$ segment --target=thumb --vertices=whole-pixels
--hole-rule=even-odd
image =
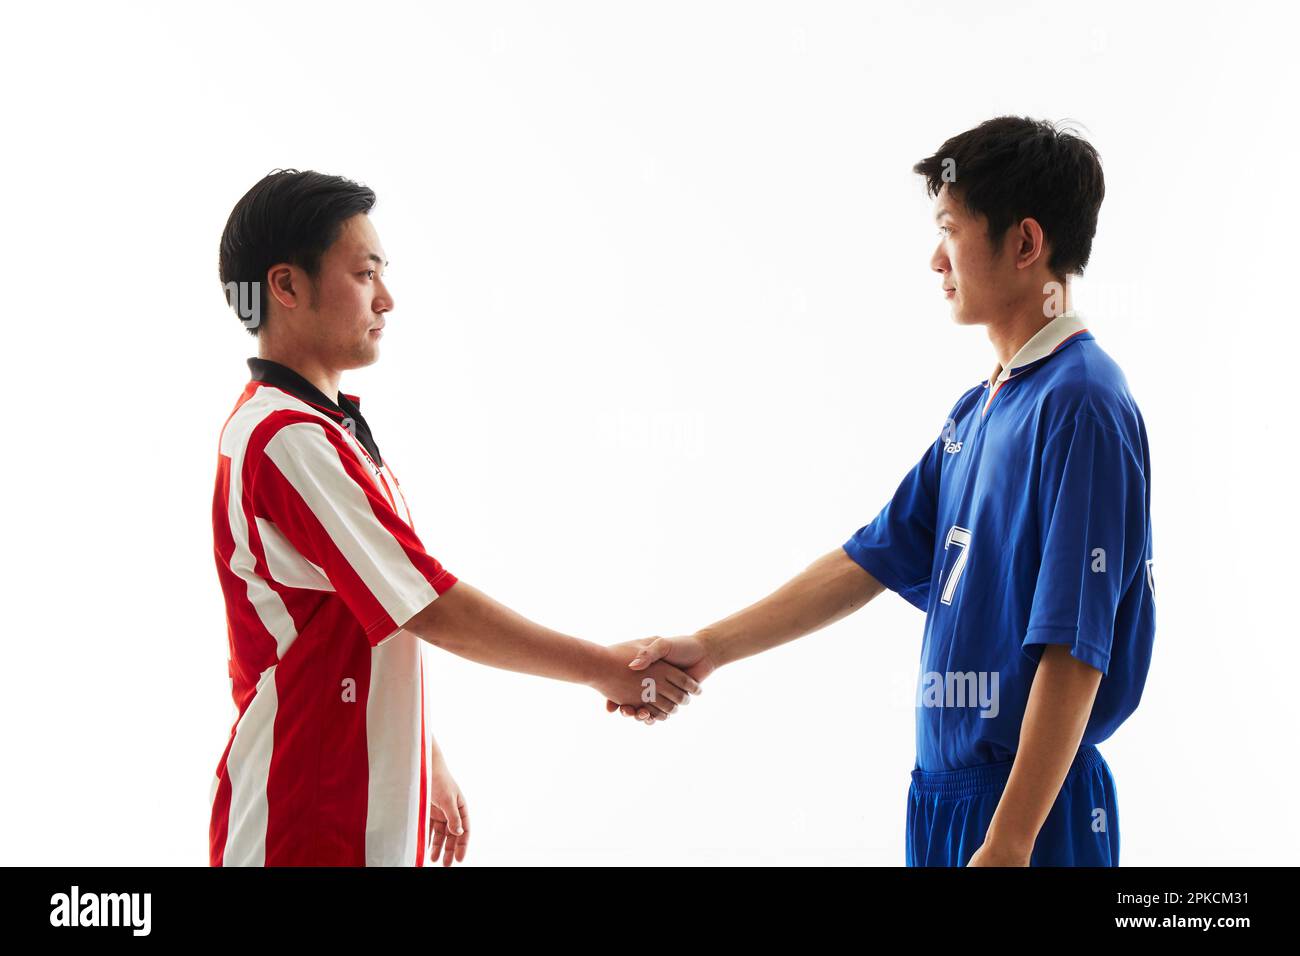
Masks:
[[[447,800],[448,806],[447,813],[447,825],[449,833],[457,835],[463,834],[463,828],[458,806],[454,795],[451,795],[451,799]]]
[[[628,664],[630,668],[640,670],[644,669],[654,662],[667,656],[672,650],[671,640],[662,637],[655,639],[641,650],[633,661]]]

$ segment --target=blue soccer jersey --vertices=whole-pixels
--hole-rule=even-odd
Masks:
[[[855,533],[843,548],[864,569],[926,614],[916,709],[917,769],[942,772],[1014,758],[1029,693],[1043,644],[1062,644],[1103,675],[1081,743],[1094,745],[1108,738],[1137,706],[1148,671],[1155,627],[1149,452],[1145,424],[1119,367],[1101,348],[1073,310],[1053,319],[1027,342],[1005,368],[960,396],[938,436],[872,522]]]

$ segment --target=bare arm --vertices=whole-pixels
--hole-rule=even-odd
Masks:
[[[1101,671],[1074,658],[1066,645],[1045,646],[1032,683],[1012,771],[980,848],[970,865],[1028,865],[1037,836],[1056,800],[1081,741],[1102,676]]]
[[[765,651],[823,628],[853,613],[884,590],[884,586],[858,564],[840,547],[817,560],[801,573],[762,600],[699,631],[697,635],[714,667]]]
[[[724,664],[753,655],[814,632],[856,611],[886,588],[839,547],[819,559],[772,594],[744,609],[689,636],[674,638],[655,638],[635,643],[638,653],[628,666],[634,670],[642,670],[661,660],[677,665],[698,682]],[[656,716],[647,708],[607,700],[606,708],[652,723]]]
[[[656,664],[661,669],[650,674],[630,671],[626,665],[632,650],[620,645],[606,647],[560,633],[531,621],[460,580],[403,625],[407,629],[430,644],[473,661],[494,667],[592,686],[617,702],[652,706],[667,715],[690,693],[699,692],[698,684],[672,664]],[[656,701],[644,701],[643,678],[653,677]]]
[[[575,683],[587,683],[597,675],[600,645],[563,634],[530,621],[463,581],[459,581],[405,624],[405,628],[434,646],[485,665]]]

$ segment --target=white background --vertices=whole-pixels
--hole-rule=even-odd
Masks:
[[[212,554],[210,517],[218,432],[246,379],[255,344],[225,305],[217,275],[217,240],[233,203],[272,167],[314,168],[371,185],[395,303],[379,365],[345,375],[402,482],[422,541],[456,574],[543,624],[604,643],[696,629],[760,598],[871,519],[935,435],[953,401],[996,364],[984,329],[955,327],[928,262],[936,240],[929,201],[910,166],[954,134],[1001,113],[1077,121],[1102,155],[1108,186],[1088,275],[1075,300],[1099,344],[1122,365],[1150,432],[1159,632],[1142,706],[1101,748],[1118,781],[1123,864],[1293,863],[1296,849],[1294,461],[1296,83],[1283,5],[1005,4],[235,4],[41,4],[7,8],[0,72],[6,100],[2,242],[8,293],[4,391],[11,427],[4,446],[4,672],[0,863],[206,865],[209,786],[232,722],[224,612]],[[717,673],[684,717],[648,728],[606,712],[591,690],[486,668],[426,647],[431,724],[472,807],[471,864],[901,863],[922,615],[891,592],[837,626]]]

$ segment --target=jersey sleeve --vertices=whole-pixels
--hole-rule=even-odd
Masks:
[[[362,626],[370,645],[377,646],[396,634],[402,626],[458,581],[425,548],[411,527],[404,522],[341,433],[326,422],[312,420],[281,425],[265,442],[252,479],[253,505],[270,570],[274,573],[275,542],[280,535],[298,554],[279,557],[281,565],[305,559],[322,575]]]
[[[1033,660],[1041,657],[1044,644],[1070,645],[1072,656],[1106,673],[1111,657],[1115,624],[1121,598],[1134,574],[1141,572],[1146,548],[1146,477],[1119,432],[1088,412],[1082,412],[1048,439],[1042,454],[1037,503],[1040,560],[1023,649]]]
[[[871,523],[859,529],[842,547],[849,556],[886,587],[923,611],[927,609],[930,591],[938,508],[939,453],[943,442],[937,439],[902,480],[892,498],[884,506]]]

